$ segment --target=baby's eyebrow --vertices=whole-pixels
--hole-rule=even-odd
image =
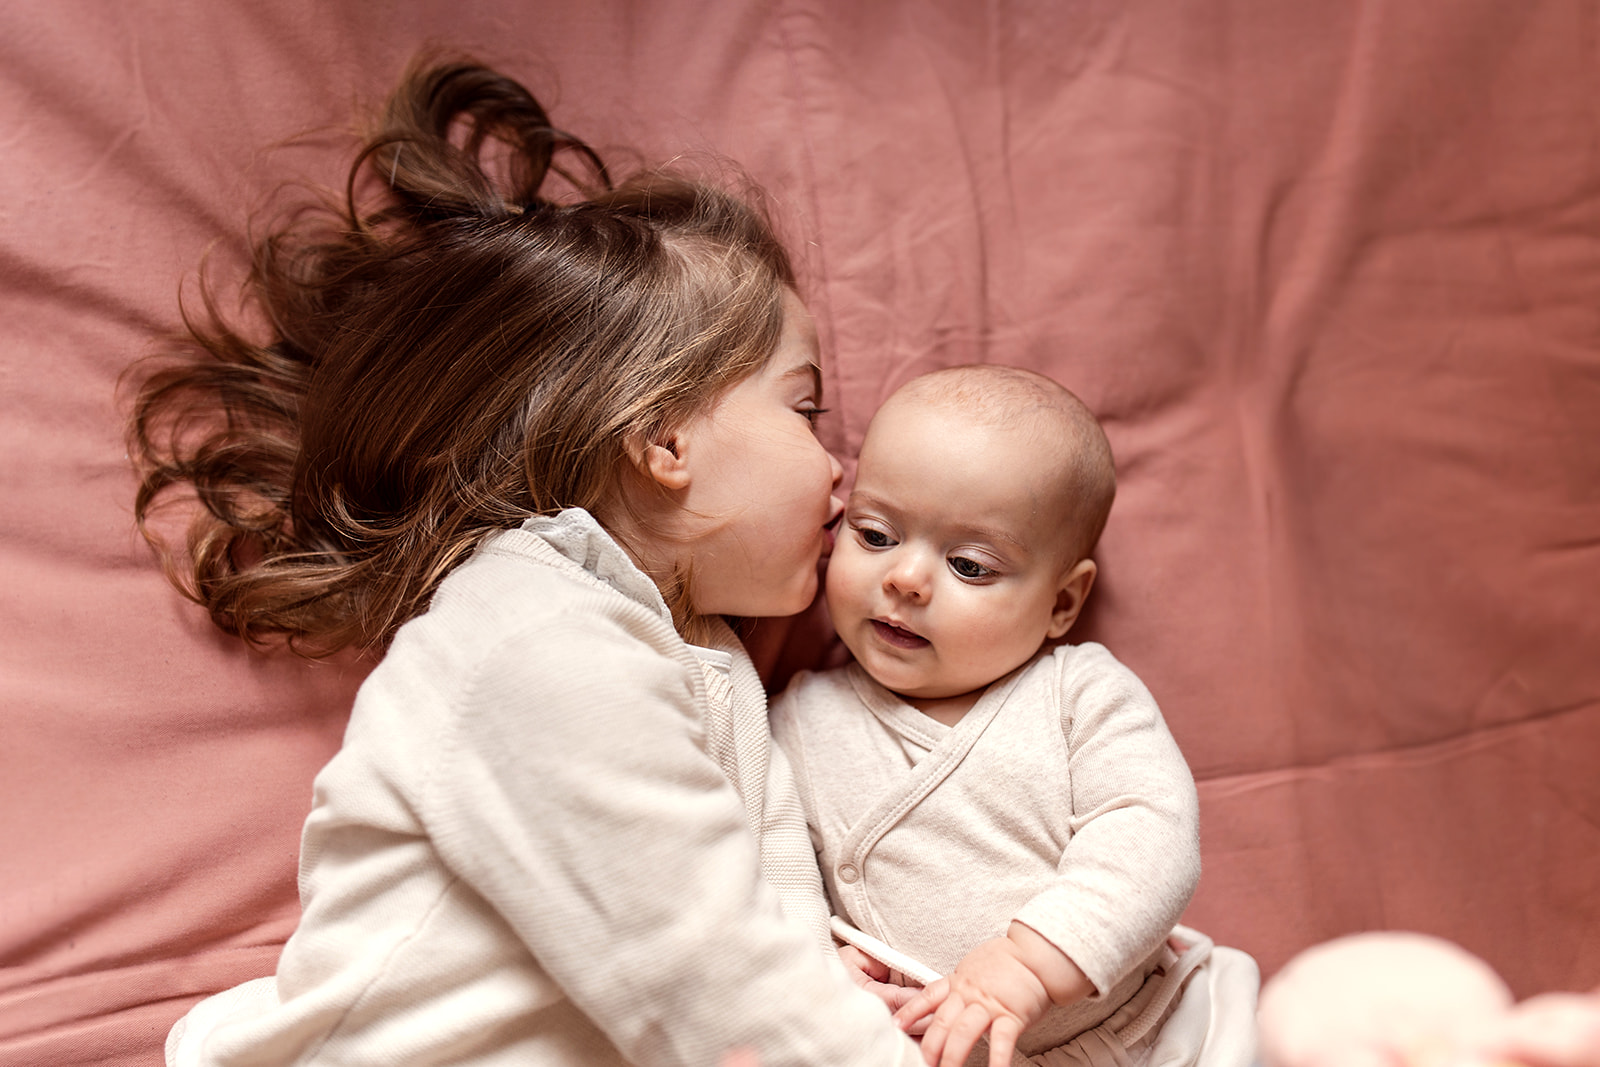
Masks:
[[[848,502],[852,506],[859,504],[882,510],[891,511],[895,510],[889,503],[867,491],[856,488],[851,491]]]
[[[962,523],[954,530],[963,537],[1005,545],[1016,551],[1026,553],[1029,546],[1013,534],[1001,528],[977,523]],[[851,509],[860,506],[884,512],[891,518],[902,516],[905,510],[865,490],[853,489],[848,502]]]
[[[976,539],[1005,544],[1019,550],[1025,551],[1027,547],[1026,543],[1008,531],[997,527],[972,524],[964,524],[961,529],[963,533],[969,534]]]

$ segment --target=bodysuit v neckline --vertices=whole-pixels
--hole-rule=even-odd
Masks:
[[[848,675],[850,683],[869,712],[894,735],[928,751],[908,769],[907,776],[866,811],[847,836],[858,847],[869,847],[958,766],[992,721],[1027,668],[1027,663],[990,685],[956,726],[947,726],[931,718],[873,680],[859,665],[852,664]]]
[[[848,676],[851,686],[864,706],[893,734],[923,750],[931,756],[943,746],[954,744],[963,749],[971,746],[966,737],[981,734],[1028,664],[990,684],[957,724],[951,726],[940,722],[916,708],[902,697],[879,684],[857,664],[851,663]]]

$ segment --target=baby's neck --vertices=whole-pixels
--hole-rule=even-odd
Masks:
[[[910,705],[936,721],[948,727],[955,727],[972,708],[985,690],[981,688],[971,692],[950,697],[932,698],[903,697]]]

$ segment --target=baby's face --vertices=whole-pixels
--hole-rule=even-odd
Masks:
[[[827,573],[827,600],[833,623],[858,662],[879,684],[913,700],[958,696],[981,688],[1028,661],[1046,639],[1064,634],[1074,616],[1057,610],[1062,581],[1076,560],[1063,558],[1063,524],[1072,520],[1055,484],[1053,461],[1023,426],[994,426],[921,399],[895,397],[875,417],[862,448],[857,476]]]

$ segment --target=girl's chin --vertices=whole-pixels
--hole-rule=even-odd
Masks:
[[[796,615],[808,609],[816,597],[818,585],[815,569],[811,568],[801,580],[797,580],[789,593],[743,603],[729,609],[703,613],[748,618],[778,618]]]
[[[797,615],[809,608],[815,599],[818,591],[818,582],[815,565],[805,572],[803,579],[799,583],[792,598],[787,599],[783,609],[775,613],[784,616]]]

